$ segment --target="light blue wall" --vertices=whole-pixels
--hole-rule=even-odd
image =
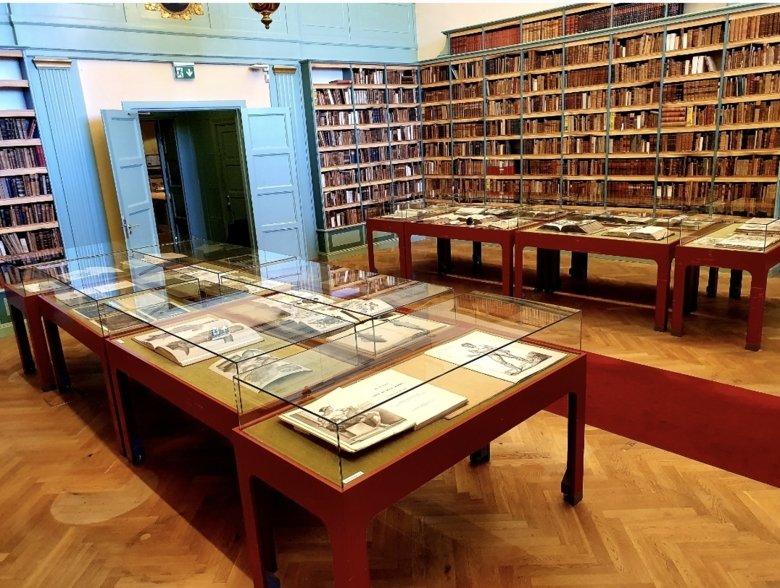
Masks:
[[[143,4],[12,3],[0,5],[0,46],[23,48],[29,61],[35,57],[110,59],[165,62],[187,60],[202,63],[296,65],[303,59],[403,63],[416,61],[416,35],[413,4],[309,4],[283,3],[272,16],[273,24],[267,31],[247,3],[203,4],[204,14],[185,21],[161,18],[159,13],[145,10]],[[45,72],[29,66],[31,89],[41,126],[49,129],[43,137],[63,232],[73,245],[87,245],[107,238],[105,214],[76,66],[57,72]],[[277,84],[271,72],[272,106],[289,107],[296,123],[294,131],[298,157],[307,157],[300,67],[292,83]],[[306,165],[297,165],[302,196],[312,207],[304,216],[304,225],[313,225],[313,198]],[[71,119],[66,125],[55,120],[66,115]],[[317,251],[314,241],[306,249]],[[89,214],[73,214],[84,210],[95,211]]]

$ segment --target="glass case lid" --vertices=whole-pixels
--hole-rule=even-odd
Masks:
[[[241,363],[241,356],[236,356],[236,352],[245,353],[246,358],[352,328],[354,323],[338,317],[240,290],[226,289],[221,296],[199,297],[195,286],[190,284],[178,284],[173,286],[129,294],[106,301],[104,313],[118,312],[130,317],[142,331],[131,336],[133,341],[148,348],[181,367],[216,358],[237,364]]]
[[[761,218],[755,217],[736,222],[721,222],[710,225],[706,229],[692,234],[685,244],[693,247],[710,248],[727,250],[756,252],[761,253],[777,246],[780,242],[780,220],[772,218]]]
[[[512,298],[473,293],[405,314],[396,313],[327,337],[327,342],[282,356],[272,352],[264,363],[236,374],[236,400],[242,432],[342,486],[360,472],[367,473],[410,447],[449,425],[450,420],[544,376],[578,355],[581,337],[581,319],[579,311]]]
[[[133,250],[138,253],[169,262],[175,262],[186,266],[203,265],[208,269],[215,270],[212,264],[217,264],[217,268],[224,265],[234,268],[257,268],[285,260],[295,259],[294,256],[266,250],[254,249],[249,247],[195,238],[188,240],[140,248]]]
[[[439,298],[450,298],[453,294],[451,288],[356,269],[339,267],[327,263],[302,260],[292,260],[263,267],[257,275],[241,273],[222,276],[222,283],[228,287],[264,293],[272,299],[302,306],[325,313],[332,313],[356,322],[361,322],[403,307],[409,308],[417,307]]]

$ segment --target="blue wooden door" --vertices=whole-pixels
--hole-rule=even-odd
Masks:
[[[138,112],[112,110],[101,111],[107,142],[120,214],[127,248],[147,247],[158,244],[154,213],[139,121]]]
[[[293,138],[289,111],[283,108],[245,109],[241,110],[244,144],[246,154],[252,216],[257,248],[303,258],[305,254],[301,216],[301,204],[298,190]]]

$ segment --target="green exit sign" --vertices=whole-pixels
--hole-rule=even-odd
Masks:
[[[178,80],[193,80],[195,77],[195,67],[193,63],[173,63],[174,74],[174,78]]]

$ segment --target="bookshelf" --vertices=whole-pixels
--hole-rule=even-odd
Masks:
[[[618,4],[591,4],[570,6],[562,9],[548,10],[486,24],[480,26],[457,29],[443,32],[447,37],[450,56],[472,52],[555,39],[565,35],[569,36],[650,21],[683,13],[683,3],[620,3]]]
[[[0,50],[0,263],[3,267],[3,280],[14,281],[17,273],[15,268],[39,262],[61,258],[63,252],[61,238],[41,140],[38,131],[35,112],[31,107],[28,82],[25,77],[23,52],[16,50]]]
[[[422,155],[422,137],[419,70],[416,65],[358,64],[309,62],[304,70],[306,83],[311,90],[307,113],[313,151],[310,158],[313,187],[323,197],[315,199],[318,221],[319,251],[327,253],[365,244],[365,219],[385,213],[397,204],[422,198],[424,191]]]
[[[437,200],[454,194],[463,199],[568,205],[685,210],[776,217],[780,150],[780,7],[738,6],[696,14],[644,18],[640,4],[630,5],[590,5],[522,17],[510,38],[524,41],[505,48],[488,38],[491,31],[509,31],[507,22],[478,26],[480,43],[470,47],[492,47],[470,56],[462,53],[421,63],[423,132],[426,197]],[[474,30],[449,34],[451,40],[472,34]],[[477,91],[481,74],[482,102]],[[668,15],[679,10],[669,3]],[[576,24],[576,35],[565,33]]]

